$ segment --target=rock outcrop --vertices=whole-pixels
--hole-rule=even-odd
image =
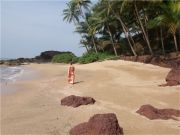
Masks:
[[[141,106],[139,110],[138,110],[135,112],[146,117],[151,120],[158,119],[164,119],[162,120],[172,119],[176,120],[177,118],[175,117],[180,117],[180,110],[172,109],[158,109],[154,107],[151,105],[145,105]]]
[[[123,135],[123,128],[120,127],[118,123],[118,121],[115,114],[111,113],[107,114],[97,114],[90,118],[88,122],[82,123],[76,126],[70,130],[69,134],[72,135]]]
[[[48,61],[52,61],[51,60],[53,57],[54,56],[58,54],[60,54],[64,52],[56,51],[44,51],[46,52],[41,52],[41,54],[40,55],[35,57],[36,60],[40,60],[44,62]]]
[[[173,68],[175,69],[171,69],[171,70],[168,74],[166,78],[166,80],[167,84],[164,85],[169,86],[171,86],[180,85],[180,68]]]
[[[161,55],[157,56],[146,55],[140,56],[121,56],[120,59],[130,61],[145,63],[147,63],[160,66],[163,67],[173,68],[177,68],[180,67],[180,54],[174,53],[170,53],[165,56]]]
[[[38,63],[51,62],[52,58],[56,55],[58,54],[69,53],[75,55],[71,52],[67,52],[53,51],[44,51],[46,52],[41,52],[41,54],[33,58],[21,58],[6,60],[0,60],[0,65],[15,66],[22,65],[24,63]]]
[[[3,61],[2,64],[8,66],[18,66],[22,64],[19,60],[6,60],[8,61]]]
[[[89,97],[83,97],[72,95],[67,97],[66,97],[61,100],[61,105],[70,106],[74,107],[78,107],[82,105],[94,104],[95,102],[95,100],[93,98]]]

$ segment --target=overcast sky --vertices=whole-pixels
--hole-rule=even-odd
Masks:
[[[8,58],[29,57],[33,57],[39,55],[43,51],[51,50],[66,51],[71,51],[77,55],[80,55],[86,50],[80,46],[79,42],[80,38],[80,34],[74,33],[74,25],[64,22],[63,19],[62,11],[66,6],[67,0],[58,0],[54,1],[54,0],[45,1],[41,0],[37,1],[34,0],[28,1],[2,0],[1,3],[1,54],[0,52],[1,58]]]

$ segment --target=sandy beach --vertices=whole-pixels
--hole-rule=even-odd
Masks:
[[[100,113],[115,113],[118,119],[120,125],[124,131],[124,135],[176,135],[180,134],[180,125],[179,121],[171,120],[150,120],[136,113],[140,106],[146,104],[150,104],[158,108],[169,108],[180,109],[180,86],[166,87],[159,87],[158,85],[165,83],[165,78],[170,70],[169,68],[164,68],[147,64],[139,63],[118,60],[116,61],[109,61],[99,62],[83,65],[75,64],[76,70],[76,78],[75,80],[76,84],[72,85],[67,84],[67,69],[68,65],[58,64],[35,64],[25,65],[25,67],[29,67],[36,71],[39,75],[39,77],[32,80],[18,81],[15,83],[3,87],[12,87],[16,89],[16,91],[9,94],[1,95],[1,135],[68,135],[69,130],[77,124],[88,121],[89,118],[95,114]],[[77,108],[68,107],[60,105],[60,100],[68,95],[87,96],[93,97],[97,102],[93,105],[81,106]]]

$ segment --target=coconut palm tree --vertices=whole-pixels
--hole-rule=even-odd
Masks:
[[[133,3],[136,17],[138,22],[139,22],[140,26],[141,29],[144,36],[145,40],[147,44],[151,55],[153,55],[153,53],[150,43],[149,38],[143,24],[141,18],[141,14],[140,16],[139,11],[137,5],[137,0],[134,0]],[[144,15],[143,13],[142,15]],[[141,2],[142,4],[142,1]]]
[[[115,19],[111,14],[110,16],[110,12],[107,10],[106,6],[107,8],[107,1],[102,1],[102,3],[98,3],[93,9],[93,13],[91,19],[93,20],[94,24],[97,28],[97,30],[99,30],[103,31],[102,33],[103,35],[106,31],[109,35],[110,39],[115,55],[117,56],[117,52],[114,41],[113,37],[112,28],[113,27],[115,28],[113,29],[117,29],[114,27],[118,27],[116,26],[117,24],[115,23]]]
[[[84,9],[88,9],[90,2],[91,4],[90,0],[71,0],[70,2],[66,4],[67,6],[67,8],[63,10],[64,17],[63,20],[65,20],[70,23],[73,21],[76,26],[78,25],[80,20],[80,16],[83,16],[81,17],[85,18],[82,11],[82,6]],[[85,45],[87,51],[88,53],[88,47]],[[79,33],[81,33],[80,31]]]
[[[129,29],[128,28],[124,22],[122,18],[123,15],[122,11],[122,7],[123,9],[124,5],[123,1],[111,1],[113,2],[108,2],[108,7],[109,7],[108,11],[109,9],[112,13],[117,19],[120,23],[124,32],[124,34],[127,40],[132,51],[135,57],[136,55],[137,57],[137,53],[135,51],[133,47],[132,38],[129,32]]]
[[[67,7],[67,8],[63,10],[63,14],[64,16],[63,20],[68,22],[70,23],[74,22],[72,23],[77,24],[79,21],[79,17],[78,17],[80,13],[79,12],[76,8],[75,5],[69,4],[71,3],[66,3]]]
[[[179,30],[180,26],[180,2],[178,1],[169,1],[168,3],[164,3],[160,5],[160,7],[162,11],[162,13],[153,19],[148,23],[149,27],[152,28],[161,26],[167,28],[168,28],[168,32],[172,34],[174,41],[176,51],[178,52],[178,46],[176,36],[176,32],[178,28]]]
[[[80,14],[79,14],[84,20],[85,18],[85,13],[82,12],[85,11],[89,11],[89,8],[91,4],[91,1],[89,0],[71,0],[70,2],[72,6],[73,4],[76,8],[76,10],[78,10]]]

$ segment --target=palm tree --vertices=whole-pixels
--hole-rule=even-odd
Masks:
[[[80,13],[79,12],[76,8],[75,5],[69,4],[71,3],[66,3],[67,7],[67,8],[63,10],[63,14],[64,16],[63,20],[68,22],[70,23],[74,22],[72,23],[77,24],[79,21],[79,17],[78,17]]]
[[[97,47],[95,41],[95,35],[97,32],[97,26],[93,24],[95,24],[93,18],[92,20],[92,16],[91,16],[88,18],[88,22],[90,22],[91,25],[88,25],[88,29],[86,30],[88,30],[88,34],[91,38],[94,46],[95,52],[98,53]],[[88,24],[89,23],[87,23],[87,24]]]
[[[88,9],[90,2],[91,4],[90,0],[71,0],[70,2],[66,4],[67,6],[67,8],[63,10],[64,17],[63,20],[65,20],[70,23],[73,21],[76,26],[79,27],[76,25],[78,25],[80,20],[80,16],[82,16],[85,20],[85,18],[82,11],[82,6],[84,9]],[[85,45],[87,51],[88,53],[88,47]],[[81,33],[83,32],[78,32]]]
[[[140,16],[139,11],[137,7],[137,3],[136,5],[137,1],[135,0],[133,2],[135,13],[137,20],[138,21],[143,34],[146,42],[148,46],[149,50],[152,56],[153,54],[153,53],[150,43],[149,38],[146,31],[145,30],[144,26],[141,20],[141,14]],[[142,1],[141,2],[142,4]]]
[[[135,57],[136,55],[137,57],[137,54],[134,49],[133,46],[132,42],[131,44],[132,38],[129,32],[127,27],[124,22],[122,18],[122,12],[121,12],[124,5],[122,4],[125,4],[121,1],[112,1],[114,2],[109,3],[111,2],[108,2],[109,6],[109,9],[117,19],[117,21],[118,19],[120,23],[124,32],[124,34],[127,40],[132,51]]]
[[[71,0],[70,2],[72,6],[73,4],[76,8],[76,10],[78,10],[80,14],[79,14],[84,20],[85,18],[85,14],[82,12],[85,10],[89,10],[89,9],[91,2],[90,0]]]
[[[113,22],[115,22],[115,18],[111,15],[110,14],[109,10],[107,10],[107,7],[106,9],[108,3],[106,2],[108,1],[102,1],[102,3],[98,3],[94,8],[93,11],[92,20],[93,20],[95,24],[98,29],[98,30],[102,30],[103,31],[103,35],[106,30],[109,35],[110,39],[115,55],[117,56],[117,52],[114,41],[113,36],[112,29],[110,28],[115,27],[117,27],[114,25],[117,25]]]
[[[168,32],[172,34],[173,36],[175,47],[175,48],[178,53],[178,46],[176,36],[176,32],[179,27],[180,29],[180,7],[179,9],[180,2],[176,1],[172,1],[168,3],[165,3],[160,6],[162,10],[162,13],[149,22],[149,24],[148,24],[150,28],[152,28],[160,26],[168,28]]]

